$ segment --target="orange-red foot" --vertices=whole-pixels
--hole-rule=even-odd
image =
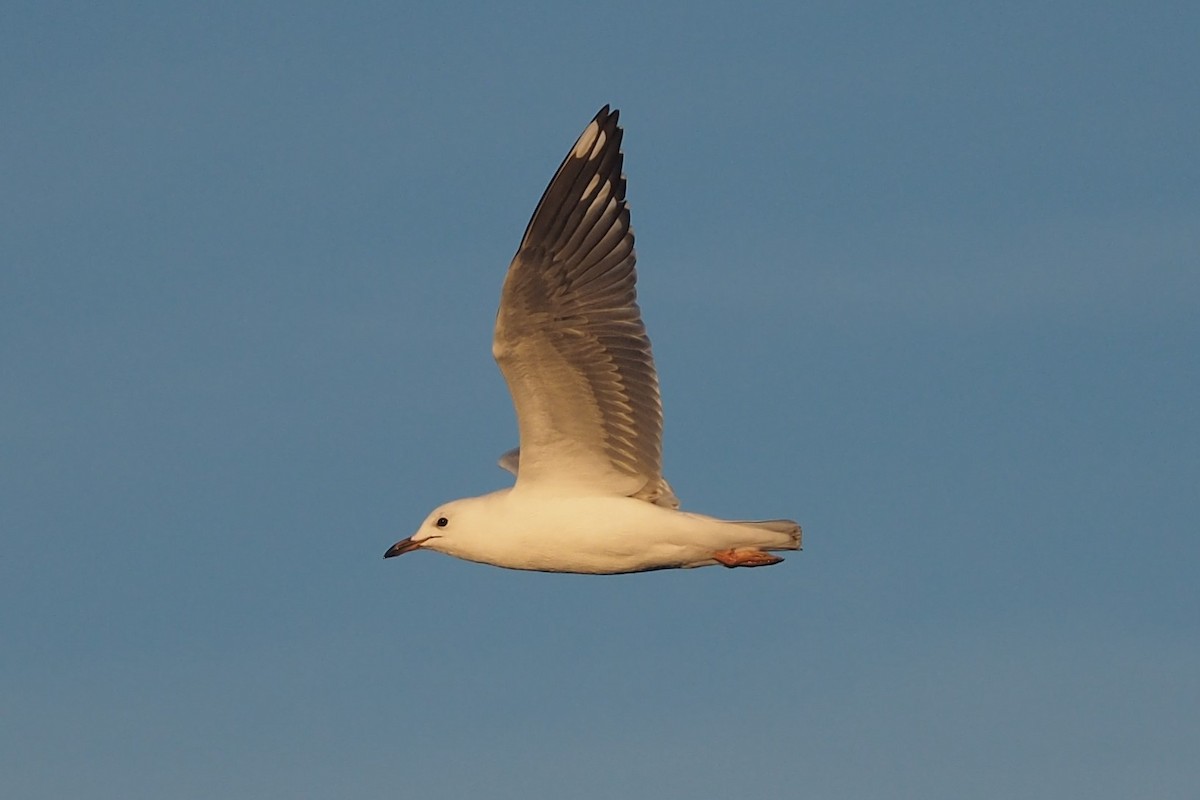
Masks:
[[[719,563],[729,568],[738,567],[755,567],[771,565],[781,562],[783,558],[764,551],[752,549],[731,549],[713,552],[713,558]]]

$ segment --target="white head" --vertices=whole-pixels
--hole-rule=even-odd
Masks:
[[[482,528],[486,528],[486,514],[481,515],[479,507],[481,498],[467,498],[442,504],[428,515],[418,530],[411,536],[396,543],[384,554],[385,559],[420,549],[428,549],[452,555],[460,555],[470,538]]]

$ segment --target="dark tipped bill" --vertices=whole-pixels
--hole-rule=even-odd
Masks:
[[[411,537],[398,542],[389,548],[384,554],[384,558],[389,558],[398,556],[421,548],[421,542],[414,541]]]

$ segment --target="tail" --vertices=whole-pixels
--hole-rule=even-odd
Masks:
[[[781,519],[775,520],[750,520],[728,521],[732,524],[754,528],[772,534],[771,536],[762,535],[762,543],[757,546],[770,551],[787,550],[802,550],[802,531],[800,525],[794,521]]]

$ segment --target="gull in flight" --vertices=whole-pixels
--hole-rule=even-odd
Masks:
[[[651,348],[636,300],[634,239],[626,199],[618,112],[605,106],[585,128],[547,187],[531,219],[504,281],[494,332],[493,353],[511,393],[518,421],[520,447],[501,456],[500,465],[515,475],[515,485],[486,495],[447,502],[431,512],[416,533],[387,549],[386,558],[418,550],[431,550],[471,561],[520,570],[606,574],[721,564],[727,567],[767,566],[783,560],[772,551],[801,549],[801,528],[791,520],[729,521],[679,510],[679,502],[662,474],[662,409]]]

